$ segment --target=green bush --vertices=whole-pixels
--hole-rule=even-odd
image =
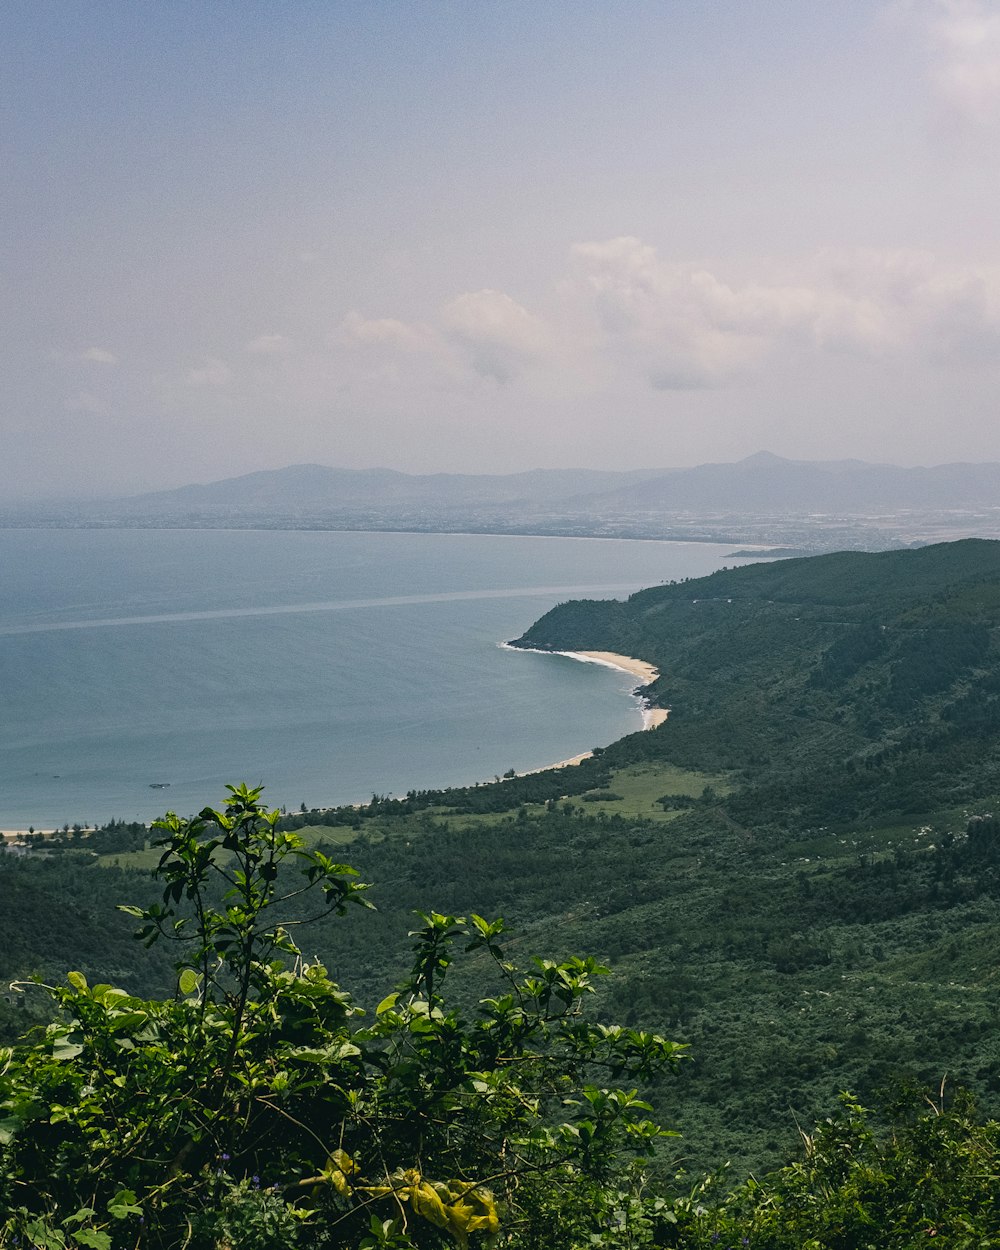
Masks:
[[[1000,1191],[996,1185],[1000,1156],[1000,1123],[980,1124],[962,1094],[948,1108],[941,1093],[939,1101],[927,1099],[918,1114],[898,1114],[894,1127],[878,1130],[872,1113],[845,1093],[840,1114],[825,1121],[813,1134],[803,1133],[804,1158],[759,1181],[751,1180],[713,1207],[693,1206],[675,1244],[690,1250],[719,1250],[750,1245],[755,1250],[913,1250],[917,1247],[946,1247],[950,1250],[984,1250],[1000,1246]]]
[[[225,810],[160,821],[162,903],[127,910],[140,921],[139,939],[179,944],[177,992],[171,1000],[145,1000],[71,972],[66,986],[47,988],[63,1016],[29,1044],[0,1052],[0,1228],[3,1244],[53,1248],[172,1247],[465,1247],[478,1241],[528,1247],[619,1244],[623,1228],[648,1228],[633,1162],[647,1155],[663,1131],[646,1118],[647,1105],[621,1081],[644,1080],[678,1061],[683,1048],[648,1033],[590,1022],[583,1009],[595,979],[608,971],[590,959],[533,960],[527,972],[515,968],[503,946],[503,922],[427,913],[416,931],[412,973],[367,1022],[321,964],[305,962],[290,935],[307,898],[315,898],[314,917],[368,903],[352,870],[305,846],[260,803],[260,790],[232,786]],[[446,1004],[442,987],[458,945],[500,989],[467,1017]]]

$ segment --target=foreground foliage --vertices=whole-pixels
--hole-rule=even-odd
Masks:
[[[690,1250],[750,1246],[758,1250],[911,1250],[920,1246],[975,1250],[1000,1246],[1000,1191],[996,1185],[1000,1154],[1000,1123],[980,1124],[963,1096],[946,1106],[943,1086],[937,1099],[926,1099],[923,1110],[914,1115],[899,1107],[893,1128],[878,1130],[872,1112],[844,1094],[840,1113],[803,1137],[803,1158],[761,1181],[751,1180],[717,1203],[687,1204],[683,1231],[675,1244]]]
[[[128,1247],[263,1250],[323,1246],[362,1250],[503,1246],[516,1250],[725,1250],[906,1250],[916,1246],[1000,1247],[1000,1124],[980,1122],[964,1096],[916,1102],[910,1095],[876,1115],[845,1094],[840,1111],[802,1138],[799,1160],[745,1183],[646,1174],[654,1146],[665,1137],[634,1087],[677,1063],[684,1049],[653,1035],[588,1019],[583,1006],[606,969],[592,959],[532,960],[527,972],[514,967],[502,922],[430,912],[412,935],[412,966],[405,982],[366,1017],[318,961],[305,961],[289,934],[300,924],[368,902],[354,872],[280,827],[255,790],[238,787],[223,810],[159,822],[161,901],[123,909],[139,921],[138,937],[155,948],[175,944],[180,954],[173,997],[150,1000],[71,972],[67,984],[43,990],[61,1011],[26,1044],[0,1052],[0,1244],[48,1250]],[[943,849],[952,858],[973,857],[979,876],[990,878],[992,825],[978,821],[964,841]],[[463,963],[468,975],[456,999],[453,977]]]
[[[504,948],[503,922],[428,913],[417,931],[410,977],[366,1020],[320,963],[305,961],[290,935],[294,925],[368,901],[353,871],[277,827],[279,814],[262,806],[259,789],[231,786],[228,803],[187,822],[170,815],[160,822],[162,902],[130,909],[144,943],[179,943],[177,993],[169,1000],[144,999],[76,973],[47,991],[62,1013],[33,1044],[0,1052],[0,1226],[4,1243],[39,1247],[236,1246],[466,1247],[478,1241],[525,1247],[620,1243],[631,1222],[646,1228],[634,1165],[663,1133],[630,1085],[677,1063],[683,1049],[652,1034],[588,1021],[582,1007],[605,968],[591,959],[533,960],[529,971],[518,970]],[[499,989],[466,1016],[447,1005],[442,987],[458,946]],[[315,897],[312,918],[301,909]]]

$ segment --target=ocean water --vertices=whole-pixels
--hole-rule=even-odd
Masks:
[[[373,795],[468,783],[556,762],[642,727],[629,676],[565,658],[501,649],[554,604],[571,597],[622,597],[641,587],[738,563],[724,545],[470,535],[190,530],[11,530],[0,530],[0,829],[153,818],[169,809],[184,814],[221,801],[226,781],[264,782],[270,803],[292,807],[364,801]]]

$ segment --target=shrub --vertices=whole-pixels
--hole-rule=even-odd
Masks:
[[[352,870],[277,828],[279,814],[262,806],[259,789],[231,786],[224,810],[205,809],[191,821],[169,814],[159,823],[161,903],[125,909],[139,920],[140,941],[178,943],[177,994],[169,1001],[145,1000],[71,972],[66,986],[46,987],[63,1016],[30,1044],[0,1052],[0,1228],[4,1243],[41,1247],[249,1247],[466,1247],[478,1240],[527,1247],[618,1244],[623,1228],[650,1229],[633,1167],[665,1132],[645,1118],[649,1107],[621,1081],[644,1080],[679,1060],[683,1048],[650,1034],[588,1021],[583,1006],[605,968],[590,959],[534,960],[525,972],[505,952],[502,920],[422,914],[409,978],[367,1020],[321,964],[305,962],[290,935],[310,897],[315,918],[369,903]],[[467,1016],[445,1003],[443,984],[458,945],[499,981],[500,990]]]

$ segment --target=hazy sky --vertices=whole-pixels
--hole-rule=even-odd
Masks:
[[[122,493],[297,463],[494,472],[553,466],[673,466],[740,458],[763,448],[793,458],[861,458],[911,464],[1000,457],[1000,0],[419,0],[154,0],[6,0],[0,8],[0,379],[0,491]]]

